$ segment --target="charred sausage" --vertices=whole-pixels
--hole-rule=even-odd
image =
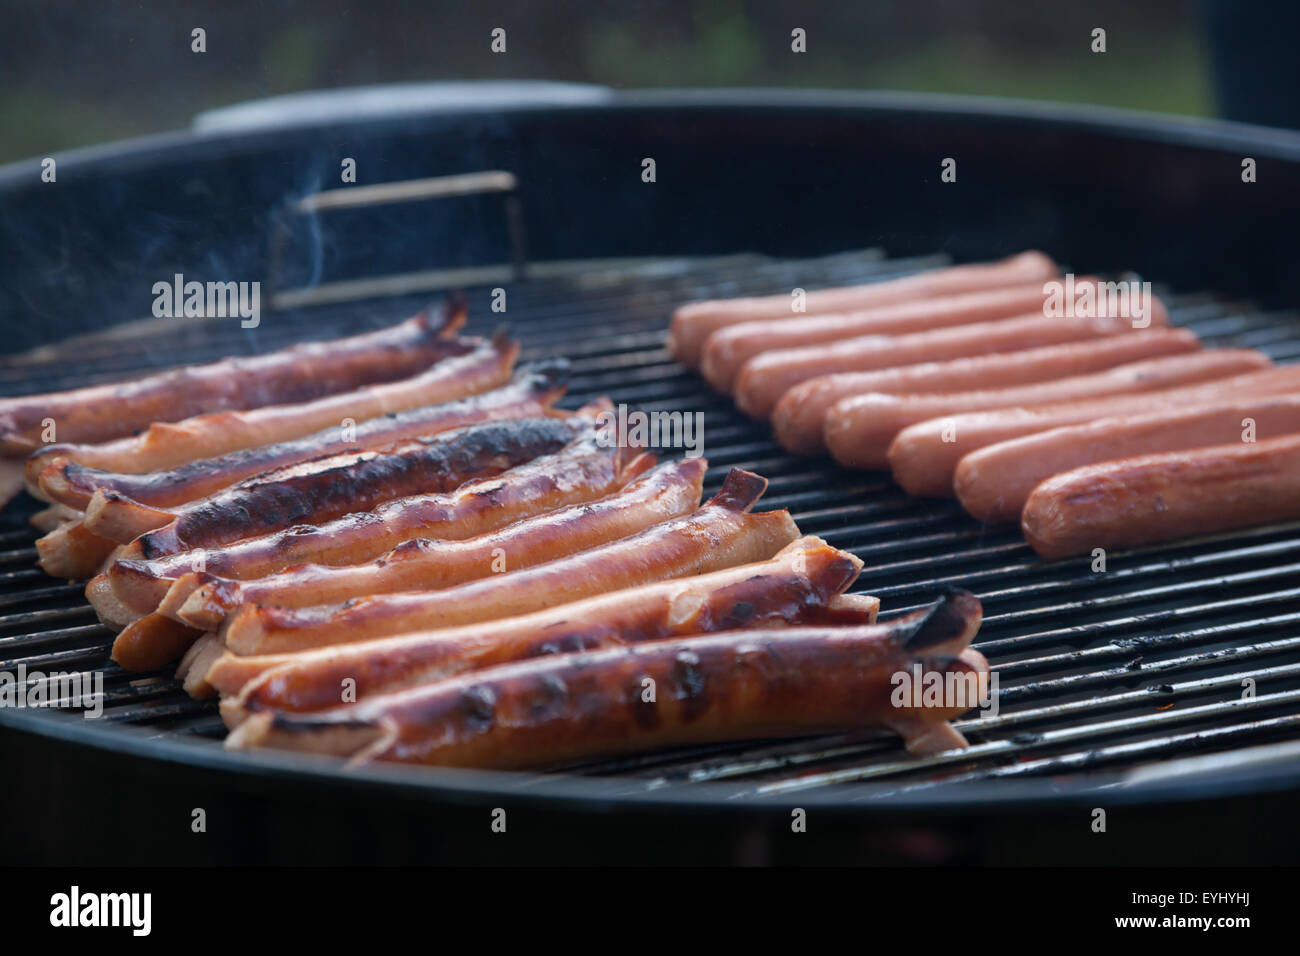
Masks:
[[[217,671],[226,679],[232,681],[241,680],[251,673],[264,671],[271,666],[297,659],[295,654],[243,657],[230,654],[213,633],[204,635],[192,645],[183,657],[176,676],[183,681],[183,688],[194,697],[213,697],[217,690],[205,679],[210,672]],[[846,595],[833,595],[825,605],[812,604],[795,609],[790,620],[764,619],[754,626],[767,627],[784,626],[791,624],[844,627],[875,623],[880,601],[872,596],[860,594]],[[230,726],[235,726],[247,715],[239,701],[227,699],[222,706]],[[457,629],[450,629],[445,633],[454,634]]]
[[[436,364],[410,379],[379,384],[301,404],[269,406],[248,411],[210,413],[175,423],[156,423],[138,435],[103,444],[54,445],[32,456],[25,465],[28,489],[34,496],[84,509],[96,489],[111,489],[147,505],[172,506],[203,496],[265,470],[343,450],[369,447],[425,433],[404,430],[404,424],[415,428],[430,415],[430,424],[442,424],[436,409],[480,393],[502,400],[519,345],[501,337]],[[551,391],[561,392],[563,368],[552,366],[516,376],[514,394],[531,384],[538,398]]]
[[[305,562],[333,565],[357,564],[374,558],[410,539],[425,537],[456,539],[475,537],[501,528],[514,521],[564,506],[594,500],[617,490],[655,463],[653,458],[626,447],[601,444],[596,435],[586,435],[560,452],[508,470],[498,477],[469,482],[449,494],[414,496],[389,502],[369,512],[355,513],[317,525],[300,525],[281,532],[240,541],[212,551],[198,550],[147,560],[138,541],[119,549],[107,571],[115,598],[138,615],[155,611],[174,580],[197,569],[240,580],[268,575]]]
[[[735,631],[561,655],[491,668],[315,714],[265,713],[249,717],[228,739],[229,747],[270,746],[354,757],[354,763],[381,761],[507,769],[551,766],[604,756],[690,744],[892,725],[901,720],[945,721],[977,706],[986,693],[987,662],[976,652],[935,653],[934,646],[965,648],[980,626],[979,602],[969,594],[958,592],[933,606],[887,623],[842,629],[804,628]],[[927,706],[896,692],[896,676],[917,666],[923,682],[935,675],[961,693]]]
[[[291,527],[304,520],[327,521],[349,513],[366,511],[386,501],[421,493],[445,493],[472,479],[496,475],[510,467],[558,450],[581,433],[593,430],[592,419],[582,414],[563,418],[532,418],[491,420],[371,450],[339,454],[265,472],[208,497],[174,509],[167,524],[141,535],[106,517],[106,503],[123,498],[113,492],[97,491],[86,509],[86,528],[126,544],[138,536],[142,554],[149,559],[201,547],[208,548]]]
[[[699,457],[662,464],[617,492],[588,503],[570,505],[510,524],[500,530],[460,541],[414,538],[370,562],[348,566],[300,565],[260,579],[241,581],[204,574],[185,575],[174,583],[158,608],[161,613],[203,630],[216,630],[240,604],[304,607],[334,603],[361,596],[445,588],[484,578],[495,572],[527,568],[628,536],[658,522],[690,513],[699,506],[706,461]]]
[[[337,424],[305,438],[247,449],[217,457],[197,460],[173,469],[143,474],[109,473],[67,462],[57,462],[42,473],[43,487],[51,499],[88,508],[96,492],[104,492],[90,529],[114,527],[118,538],[155,529],[165,516],[191,502],[216,494],[242,480],[328,456],[381,448],[403,441],[428,437],[480,422],[546,416],[565,390],[563,366],[546,367],[520,370],[511,384],[477,395],[362,421],[345,430]]]
[[[628,537],[531,567],[489,576],[451,588],[365,596],[339,604],[301,608],[251,605],[240,609],[227,619],[219,634],[230,649],[239,654],[268,654],[372,639],[397,634],[517,616],[637,585],[702,574],[768,559],[800,535],[787,510],[750,514],[767,485],[765,478],[734,468],[718,495],[694,513],[655,524]]]
[[[689,578],[630,588],[572,604],[484,624],[430,631],[291,654],[244,658],[227,651],[207,670],[206,679],[225,696],[247,691],[222,712],[229,719],[246,709],[317,710],[337,705],[346,679],[357,699],[504,662],[569,651],[590,650],[669,637],[737,628],[799,622],[822,611],[854,582],[863,563],[855,556],[831,547],[816,537],[804,537],[767,561]]]

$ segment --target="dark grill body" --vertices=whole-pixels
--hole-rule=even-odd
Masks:
[[[1158,835],[1216,800],[1225,830],[1244,829],[1187,857],[1294,855],[1294,840],[1255,841],[1251,827],[1282,814],[1300,775],[1300,525],[1267,528],[1110,556],[1105,574],[1094,574],[1085,559],[1051,563],[1035,558],[1014,526],[981,527],[952,502],[909,499],[884,474],[843,471],[826,460],[794,458],[772,443],[767,424],[750,421],[666,355],[663,339],[671,307],[694,298],[776,292],[885,278],[976,254],[989,257],[1037,244],[1079,273],[1160,264],[1168,251],[1125,260],[1126,235],[1112,248],[1079,239],[1099,226],[1082,219],[1071,241],[1055,247],[1062,210],[1035,205],[1061,185],[1047,172],[1006,197],[1007,214],[992,239],[949,241],[936,224],[968,216],[935,212],[933,197],[918,202],[916,228],[931,239],[860,230],[856,238],[885,239],[873,248],[798,259],[753,254],[657,256],[635,261],[592,261],[564,266],[536,263],[525,281],[484,275],[470,285],[471,332],[489,334],[503,319],[524,343],[523,360],[563,354],[574,363],[567,408],[603,394],[639,409],[704,412],[709,494],[733,465],[755,470],[772,480],[763,508],[789,507],[802,530],[857,553],[867,564],[855,589],[881,596],[883,618],[923,605],[944,586],[968,587],[984,601],[987,620],[976,643],[1000,672],[1001,714],[961,723],[974,747],[956,758],[909,759],[889,735],[869,733],[691,749],[518,776],[384,768],[345,775],[333,764],[284,754],[226,754],[213,704],[189,700],[167,674],[126,674],[106,659],[112,634],[98,626],[78,587],[53,581],[34,568],[29,502],[9,506],[0,549],[0,671],[103,670],[106,701],[101,721],[45,712],[0,710],[0,749],[25,768],[0,807],[34,820],[30,842],[75,853],[203,859],[421,859],[462,855],[487,860],[500,851],[474,837],[494,805],[593,831],[577,848],[536,832],[513,849],[599,858],[612,852],[597,835],[668,834],[651,856],[748,861],[819,858],[989,861],[1040,858],[1044,850],[1022,834],[996,838],[1009,820],[1031,814],[1083,859],[1124,851],[1087,846],[1087,807],[1131,805],[1163,855],[1194,849]],[[236,320],[190,320],[116,329],[0,362],[0,392],[18,394],[111,379],[149,366],[197,361],[376,327],[414,312],[431,294],[374,287],[363,299],[331,303],[330,274],[325,283],[244,333]],[[1274,264],[1261,259],[1204,277],[1188,266],[1148,273],[1174,318],[1213,345],[1260,348],[1280,363],[1300,359],[1300,325],[1289,290],[1267,281]],[[176,846],[150,808],[173,808],[182,845],[190,809],[206,799],[223,809],[229,840]],[[1087,131],[1021,119],[1023,140],[1047,155],[1088,140]],[[794,805],[825,814],[822,835],[797,845],[783,839]],[[520,177],[529,248],[553,252],[564,243],[528,212],[527,177]],[[1116,126],[1103,130],[1138,155],[1167,148],[1157,136]],[[864,109],[867,125],[920,123],[903,109]],[[614,250],[661,254],[674,233],[656,219],[643,248]],[[318,847],[311,833],[348,821],[344,846]],[[827,149],[848,133],[835,123],[848,106],[825,105]],[[762,110],[716,110],[739,130],[748,115],[762,141]],[[966,118],[931,117],[932,128],[960,138]],[[557,150],[574,117],[560,110],[549,143]],[[853,227],[811,201],[833,236]],[[504,316],[490,310],[497,285],[509,292]],[[1209,161],[1184,145],[1189,169]],[[76,824],[68,821],[69,794],[79,794]],[[375,274],[394,271],[380,253]],[[578,206],[599,220],[599,202]],[[684,134],[665,119],[665,136]],[[229,256],[254,255],[238,243]]]

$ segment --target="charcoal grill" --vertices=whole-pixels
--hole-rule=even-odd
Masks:
[[[1139,859],[1295,858],[1295,826],[1279,829],[1300,780],[1300,522],[1110,555],[1103,575],[1084,560],[1040,561],[1013,526],[980,526],[953,502],[909,499],[881,473],[846,472],[824,459],[795,458],[665,353],[666,316],[681,301],[882,279],[1038,246],[1081,273],[1137,268],[1169,305],[1172,319],[1215,345],[1259,348],[1280,363],[1300,359],[1300,323],[1290,277],[1300,202],[1300,137],[1242,127],[1188,125],[1148,117],[930,98],[770,94],[573,94],[553,102],[353,115],[265,129],[209,117],[201,132],[61,159],[58,200],[43,198],[24,164],[0,171],[12,210],[0,231],[86,242],[87,268],[68,246],[25,247],[6,267],[6,329],[31,350],[0,361],[0,392],[17,394],[111,379],[140,370],[355,332],[409,315],[443,288],[469,284],[471,332],[488,333],[504,319],[524,344],[524,360],[562,354],[573,362],[569,407],[602,394],[640,409],[704,412],[708,494],[734,465],[761,472],[772,482],[763,507],[790,509],[802,530],[860,555],[866,568],[854,589],[880,595],[883,619],[917,608],[948,584],[976,591],[987,613],[977,645],[1001,673],[1001,715],[960,721],[971,750],[911,759],[888,734],[864,733],[693,748],[520,775],[385,767],[344,772],[334,763],[296,754],[227,754],[213,704],[190,700],[168,674],[126,674],[107,659],[112,633],[98,625],[78,586],[52,581],[35,568],[29,503],[10,505],[0,535],[0,670],[103,672],[104,717],[0,708],[0,748],[17,768],[0,806],[32,823],[16,844],[89,859],[356,859],[502,858],[484,822],[490,807],[510,806],[538,826],[510,847],[568,859],[607,858],[622,836],[638,841],[640,858],[930,860]],[[385,180],[508,169],[506,217],[470,194],[420,207],[426,248],[384,237],[398,213],[375,209],[337,233],[319,216],[304,234],[285,205],[321,188],[301,175],[353,152],[384,159]],[[126,321],[144,313],[156,277],[264,278],[275,295],[256,330],[230,320]],[[226,808],[227,839],[178,845],[157,818],[206,800]],[[1089,845],[1088,812],[1101,805],[1148,836],[1140,848]],[[787,837],[792,806],[824,815],[822,833],[800,843]],[[1177,828],[1213,812],[1224,838],[1191,848]],[[320,847],[319,828],[348,820],[343,846]],[[957,156],[960,182],[945,196],[938,161]],[[461,248],[440,238],[447,223],[470,223]],[[1240,157],[1257,158],[1259,183],[1240,183]],[[658,182],[640,182],[641,157],[657,157]],[[209,202],[207,227],[191,219],[196,191]],[[168,225],[167,243],[139,235],[146,222]],[[490,310],[495,287],[508,290],[505,315]],[[1024,830],[1027,822],[1058,838],[1043,846]],[[95,295],[96,277],[123,298]],[[23,314],[60,317],[24,325]]]

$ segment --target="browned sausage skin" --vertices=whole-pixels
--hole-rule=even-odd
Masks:
[[[511,384],[474,396],[361,422],[345,430],[336,425],[305,439],[254,448],[165,471],[139,475],[105,473],[60,461],[43,472],[42,479],[52,498],[63,501],[86,500],[85,522],[88,531],[123,543],[170,523],[180,514],[240,482],[257,483],[263,475],[284,474],[288,468],[321,459],[367,451],[393,451],[398,442],[420,440],[482,422],[556,415],[551,408],[563,393],[562,371],[558,366],[520,370]]]
[[[880,468],[892,463],[888,452],[899,433],[909,426],[932,419],[978,410],[1011,407],[1045,399],[1080,400],[1126,393],[1143,393],[1172,385],[1206,380],[1268,365],[1269,359],[1258,352],[1214,350],[1147,360],[1052,382],[941,395],[860,395],[837,402],[826,415],[824,437],[831,454],[840,464],[862,468]],[[961,434],[946,436],[951,445],[961,441]],[[909,477],[900,472],[900,484]]]
[[[1022,517],[1022,529],[1032,548],[1045,558],[1058,558],[1091,552],[1097,548],[1127,548],[1300,518],[1300,435],[1290,435],[1253,443],[1240,443],[1140,456],[1079,467],[1043,481],[1027,498]]]
[[[805,313],[794,313],[791,295],[695,302],[678,308],[671,319],[667,346],[674,358],[691,368],[697,368],[706,339],[718,329],[748,321],[787,318],[797,321],[800,316],[865,309],[903,301],[999,287],[1018,282],[1042,281],[1055,277],[1058,272],[1056,264],[1041,252],[1030,251],[995,262],[963,265],[858,286],[812,291],[805,296]]]
[[[1269,367],[1268,357],[1249,350],[1213,350],[1202,354],[1224,364],[1210,381],[1177,386],[1167,382],[1152,390],[1044,404],[1034,400],[983,411],[962,411],[912,424],[900,430],[889,447],[887,458],[896,480],[913,495],[951,496],[957,465],[964,456],[989,445],[1062,426],[1080,424],[1100,418],[1162,410],[1173,410],[1210,402],[1283,394],[1300,391],[1300,366]],[[1231,370],[1232,363],[1240,359],[1256,371]]]
[[[810,379],[789,389],[776,404],[771,421],[776,440],[786,449],[803,455],[825,452],[824,425],[827,412],[840,400],[868,393],[909,394],[946,394],[1037,383],[1047,383],[1152,358],[1199,351],[1201,345],[1194,333],[1184,329],[1163,328],[1087,341],[1068,343],[999,354],[917,364],[871,372],[843,373]]]
[[[964,657],[932,652],[936,645],[965,648],[978,629],[981,609],[974,596],[958,592],[933,607],[887,623],[855,628],[744,630],[556,656],[497,667],[366,700],[352,706],[314,714],[269,713],[251,716],[227,739],[229,747],[272,746],[353,756],[354,762],[385,761],[508,769],[552,766],[578,760],[681,745],[949,719],[978,705],[986,690],[987,663],[976,652]],[[892,699],[896,675],[908,672],[916,663],[925,675],[951,675],[962,696],[930,708]]]
[[[1041,313],[901,336],[869,336],[844,340],[837,343],[766,352],[746,362],[736,380],[735,399],[741,410],[756,418],[768,418],[787,390],[803,381],[829,374],[878,370],[920,363],[1011,352],[1057,344],[1097,339],[1112,335],[1137,333],[1130,318],[1106,316],[1089,318],[1045,316]],[[1151,327],[1162,327],[1168,324],[1167,313],[1157,299],[1152,301]]]
[[[1056,474],[1089,464],[1156,453],[1186,450],[1241,441],[1248,428],[1258,441],[1300,432],[1300,395],[1229,402],[1104,419],[1075,426],[1067,426],[985,447],[960,459],[953,486],[964,508],[975,518],[988,522],[1018,520],[1031,491],[1041,482]]]
[[[267,672],[280,664],[293,662],[299,655],[289,654],[248,657],[230,654],[213,634],[206,634],[187,651],[178,669],[177,678],[184,680],[184,689],[195,697],[212,697],[217,689],[205,679],[210,672],[230,691],[258,680],[255,675]],[[880,600],[866,594],[838,594],[830,597],[825,604],[811,604],[793,608],[789,620],[773,619],[760,613],[756,616],[740,605],[734,605],[731,618],[751,621],[755,627],[771,627],[791,624],[826,627],[850,627],[876,623]],[[229,726],[236,726],[248,714],[241,701],[228,698],[222,705]],[[536,617],[526,616],[485,625],[499,634]],[[728,614],[701,615],[703,630],[726,621]],[[568,640],[556,630],[548,634],[551,642]],[[443,634],[454,636],[458,629],[446,629]],[[577,626],[573,621],[566,621],[564,627]],[[759,595],[760,601],[770,595]]]
[[[93,534],[86,530],[81,520],[73,520],[60,525],[37,540],[38,564],[50,576],[72,580],[85,580],[99,572],[112,553],[118,546],[116,542]]]
[[[268,407],[248,412],[217,413],[176,423],[153,426],[142,435],[101,446],[57,446],[28,460],[28,469],[38,468],[36,496],[84,510],[97,490],[114,491],[144,505],[166,508],[197,499],[261,472],[336,452],[369,448],[504,414],[508,408],[520,408],[517,418],[540,414],[562,395],[565,376],[563,362],[521,370],[505,388],[519,345],[500,338],[438,363],[412,380],[370,387],[305,405]]]
[[[687,577],[766,560],[800,535],[788,512],[749,513],[767,486],[765,478],[734,468],[716,496],[696,512],[652,525],[630,536],[532,567],[488,576],[452,588],[355,597],[341,604],[299,608],[247,605],[228,617],[219,634],[229,648],[240,654],[266,654],[374,639],[399,633],[461,625],[531,613],[551,606],[582,600],[598,594],[662,580]]]
[[[623,538],[656,523],[690,513],[699,506],[706,461],[699,457],[661,464],[617,492],[588,503],[570,505],[510,524],[498,531],[462,540],[415,538],[369,562],[348,566],[300,565],[260,579],[241,581],[205,574],[186,575],[175,582],[159,607],[159,612],[202,630],[215,630],[241,604],[257,604],[291,608],[334,603],[361,596],[452,587],[509,569],[516,570],[536,566],[563,556]]]
[[[634,581],[674,578],[767,557],[799,534],[786,511],[757,515],[744,514],[766,487],[766,480],[742,471],[752,482],[732,481],[715,500],[719,504],[687,525],[685,519],[673,520],[658,534],[659,524],[635,535],[628,546],[607,545],[509,574],[494,575],[438,591],[359,595],[343,604],[294,610],[283,607],[245,606],[221,627],[221,639],[237,653],[261,654],[358,641],[434,626],[442,627],[507,617],[630,585]],[[113,642],[113,659],[128,670],[143,670],[143,663],[174,659],[202,634],[200,630],[166,623],[165,614],[153,613],[130,623]]]
[[[338,340],[298,345],[278,352],[168,371],[125,382],[52,393],[0,400],[0,454],[26,454],[41,448],[42,421],[53,418],[59,441],[92,442],[119,438],[159,421],[171,421],[221,409],[241,409],[305,400],[371,383],[410,376],[447,354],[447,338],[466,320],[463,303],[436,314],[425,313],[390,328]]]
[[[855,581],[863,562],[815,537],[804,537],[769,560],[690,578],[626,589],[568,605],[480,625],[436,630],[291,654],[243,657],[227,652],[207,671],[207,680],[225,696],[250,687],[238,702],[222,709],[227,718],[244,707],[313,710],[337,705],[343,680],[352,679],[358,698],[495,664],[570,650],[587,650],[680,635],[812,620]]]
[[[303,525],[227,545],[217,550],[184,552],[155,559],[145,559],[139,541],[121,547],[107,572],[115,599],[138,615],[155,611],[174,580],[199,568],[219,576],[244,580],[272,574],[304,562],[334,565],[355,564],[375,558],[405,541],[420,537],[469,538],[497,530],[516,520],[567,505],[590,501],[614,492],[654,464],[654,458],[630,448],[603,444],[595,434],[584,435],[557,454],[543,456],[494,477],[468,482],[451,493],[413,496],[389,502],[371,511],[355,513],[315,525]],[[88,595],[97,611],[103,611],[93,595]]]
[[[942,297],[903,301],[862,311],[809,316],[796,315],[732,325],[714,332],[706,341],[699,372],[715,389],[726,392],[730,390],[740,369],[746,361],[766,351],[825,343],[867,335],[901,335],[1017,316],[1041,310],[1046,299],[1042,282],[1032,282]]]
[[[201,636],[202,632],[154,612],[139,617],[121,630],[114,640],[111,653],[113,661],[126,670],[135,672],[159,669],[176,660]]]
[[[556,451],[583,432],[593,430],[592,419],[582,414],[563,418],[528,418],[486,421],[373,450],[340,454],[266,472],[208,497],[182,506],[168,525],[138,537],[142,554],[149,559],[202,547],[213,547],[289,527],[305,519],[327,521],[349,513],[366,511],[386,501],[421,493],[449,492],[470,479],[496,475],[510,467]],[[100,491],[87,509],[87,528],[97,530],[93,520],[98,499],[113,494]]]
[[[691,633],[691,619],[700,632],[745,624],[757,627],[799,626],[850,627],[876,623],[880,600],[867,594],[831,594],[822,604],[820,595],[813,592],[814,602],[788,606],[785,618],[771,616],[769,609],[787,602],[786,585],[771,573],[761,573],[743,584],[717,587],[705,596],[705,604],[686,618],[668,623],[678,634]],[[185,690],[198,698],[214,696],[218,688],[206,680],[211,673],[225,694],[236,694],[255,683],[262,688],[260,675],[303,659],[303,654],[241,656],[230,653],[214,634],[205,634],[183,656],[176,677],[183,680]],[[643,602],[624,619],[630,623],[618,632],[606,630],[616,625],[607,618],[593,622],[566,617],[553,626],[541,626],[549,646],[568,646],[583,632],[594,640],[597,633],[613,635],[610,640],[653,639],[653,628],[647,624],[657,613],[652,602]],[[532,627],[541,616],[534,614],[480,625],[479,631],[488,629],[503,642],[498,658],[526,647],[510,639],[523,628]],[[260,690],[237,700],[228,697],[221,707],[229,726],[234,727],[246,717],[245,699],[256,709],[263,698]],[[451,640],[465,629],[448,628],[438,632]],[[486,658],[472,655],[466,667],[481,666]],[[617,593],[621,602],[635,596],[635,589]],[[319,706],[328,707],[338,702],[337,687],[334,695]],[[604,613],[620,605],[615,602],[598,605]],[[728,602],[729,612],[712,606],[719,601]],[[596,607],[596,602],[578,602],[579,609]],[[444,669],[445,673],[459,673],[454,663]],[[753,594],[753,599],[745,600],[744,593]],[[298,702],[311,698],[299,695]],[[581,640],[573,646],[586,646]]]

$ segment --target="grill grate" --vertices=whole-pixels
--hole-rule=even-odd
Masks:
[[[1077,774],[1102,769],[1130,769],[1169,758],[1300,738],[1300,522],[1109,556],[1106,574],[1093,574],[1084,560],[1049,563],[1036,559],[1013,526],[981,527],[953,502],[909,499],[882,474],[843,471],[826,460],[791,457],[772,443],[766,424],[749,421],[666,354],[665,319],[673,305],[694,298],[764,293],[889,277],[945,264],[942,256],[889,260],[875,250],[800,261],[741,256],[712,260],[668,260],[597,271],[577,278],[533,280],[510,287],[506,317],[490,312],[488,289],[472,290],[470,332],[487,333],[503,317],[524,343],[523,360],[563,354],[573,362],[568,407],[603,394],[640,409],[704,411],[708,495],[733,465],[763,473],[772,482],[763,506],[790,508],[802,530],[857,553],[867,564],[855,589],[880,595],[885,619],[921,605],[943,585],[962,585],[981,596],[987,615],[977,645],[1000,672],[1000,715],[960,722],[972,749],[917,760],[906,755],[891,736],[874,732],[685,749],[566,768],[573,773],[623,780],[628,794],[726,781],[737,796],[762,796],[869,781],[888,784],[871,792],[882,797],[972,780]],[[35,568],[34,533],[23,525],[35,506],[17,502],[4,512],[0,535],[0,671],[102,671],[106,709],[93,733],[112,736],[125,724],[200,748],[216,748],[224,731],[212,703],[189,700],[169,674],[127,674],[107,659],[112,633],[98,625],[78,586],[54,582]],[[157,365],[200,361],[379,327],[423,304],[410,296],[268,315],[257,330],[241,330],[233,320],[127,327],[67,346],[0,360],[0,393],[19,394],[109,379]],[[1166,294],[1173,319],[1216,345],[1259,348],[1279,362],[1300,359],[1300,321],[1294,313],[1270,313],[1208,294]]]

